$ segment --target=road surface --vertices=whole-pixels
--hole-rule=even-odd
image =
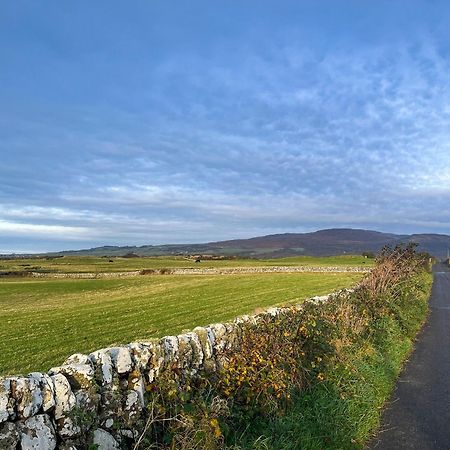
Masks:
[[[438,263],[434,268],[434,281],[430,303],[430,313],[427,322],[419,336],[415,348],[398,381],[394,392],[382,416],[380,432],[377,437],[369,443],[368,449],[387,450],[404,450],[408,449],[423,450],[450,450],[450,268]]]

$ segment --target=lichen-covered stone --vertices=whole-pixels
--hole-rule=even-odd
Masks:
[[[195,370],[199,369],[202,365],[204,360],[204,354],[203,350],[198,334],[194,332],[190,332],[185,335],[188,336],[192,351],[191,363],[191,367]]]
[[[47,412],[52,409],[55,405],[55,390],[54,386],[53,381],[49,375],[38,372],[34,372],[29,374],[30,379],[34,379],[40,385],[42,396],[42,408],[43,412]]]
[[[97,410],[100,396],[92,389],[85,390],[80,390],[75,393],[76,407],[83,411],[91,413],[95,413]]]
[[[161,343],[163,347],[164,351],[164,363],[166,367],[174,363],[178,362],[179,356],[179,345],[177,336],[166,336],[161,339]]]
[[[210,334],[209,334],[207,329],[203,327],[196,327],[193,331],[198,337],[199,342],[200,342],[203,354],[204,359],[207,360],[213,357],[213,343],[210,338]]]
[[[142,374],[138,370],[134,370],[134,371],[130,373],[128,378],[127,389],[135,391],[137,393],[141,406],[144,407],[145,403],[144,397],[145,391],[145,385],[144,380]]]
[[[26,419],[36,414],[37,414],[43,403],[42,393],[39,382],[33,377],[16,377],[12,379],[13,395],[16,401],[16,408],[19,418]]]
[[[68,441],[63,442],[58,445],[58,450],[78,450],[78,448],[80,448],[81,450],[82,447],[77,447],[78,443],[76,441],[72,441],[68,440]]]
[[[97,444],[97,450],[114,450],[119,449],[119,445],[111,434],[104,430],[100,428],[94,431],[93,444]]]
[[[68,380],[73,390],[84,389],[89,389],[92,385],[94,378],[94,371],[92,363],[86,364],[77,364],[73,363],[68,365],[64,365],[59,367],[52,368],[49,372],[50,375],[63,374]]]
[[[0,425],[0,449],[5,450],[15,450],[19,441],[20,436],[15,423],[11,422],[5,422]]]
[[[90,359],[88,355],[78,353],[72,355],[67,358],[63,364],[64,365],[70,365],[74,364],[79,365],[77,364],[86,365],[92,365],[92,361]]]
[[[191,366],[192,360],[192,347],[190,342],[192,338],[187,334],[183,334],[178,336],[178,359],[177,363],[180,368],[187,368]]]
[[[55,407],[54,416],[56,420],[66,417],[67,413],[71,411],[76,404],[76,399],[71,389],[69,382],[65,376],[60,373],[51,376],[55,389]]]
[[[150,343],[139,343],[135,342],[128,345],[135,367],[139,369],[142,372],[149,369],[148,366],[152,356],[152,351],[153,345]]]
[[[131,390],[126,393],[125,400],[123,411],[123,415],[122,419],[127,426],[132,426],[140,416],[143,406],[138,394],[136,391],[131,391]]]
[[[208,327],[207,327],[214,335],[214,342],[213,349],[214,347],[214,352],[217,353],[223,352],[225,348],[226,344],[226,340],[225,338],[227,330],[224,324],[219,323],[217,324],[213,324]]]
[[[110,384],[112,381],[113,375],[113,370],[112,359],[107,350],[103,349],[104,350],[99,350],[92,353],[89,356],[90,362],[91,360],[93,364],[95,369],[95,375],[99,383],[103,386]]]
[[[0,423],[6,421],[10,418],[13,413],[14,409],[11,404],[12,403],[11,394],[11,379],[0,379]]]
[[[56,420],[56,429],[58,434],[61,438],[65,440],[67,439],[74,438],[80,435],[82,430],[74,421],[71,417],[66,416]]]
[[[112,361],[116,369],[118,374],[122,375],[128,373],[132,371],[133,367],[130,351],[127,347],[113,347],[109,349],[109,353]]]
[[[147,374],[147,382],[152,383],[158,376],[160,372],[164,365],[164,346],[161,342],[157,342],[152,344],[152,354],[151,358],[149,362],[149,366],[150,368]]]
[[[48,415],[37,415],[28,419],[24,422],[20,424],[20,441],[22,450],[52,450],[56,448],[57,441],[55,431],[52,423]]]

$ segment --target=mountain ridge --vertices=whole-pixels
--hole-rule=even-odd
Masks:
[[[402,243],[417,242],[419,251],[426,251],[439,258],[445,258],[450,247],[450,235],[431,233],[397,234],[380,232],[372,230],[345,228],[331,228],[305,233],[288,233],[272,234],[245,239],[238,239],[210,242],[198,244],[178,244],[127,246],[113,246],[109,245],[87,249],[47,253],[47,255],[61,256],[68,255],[123,256],[127,254],[132,254],[140,256],[158,256],[203,254],[260,258],[267,258],[306,255],[311,256],[330,256],[346,254],[360,254],[364,252],[378,252],[383,246],[388,245],[394,246]]]

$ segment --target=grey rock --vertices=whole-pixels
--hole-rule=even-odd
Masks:
[[[137,343],[135,342],[128,345],[135,367],[139,369],[142,372],[148,369],[149,363],[151,359],[153,346],[152,343]]]
[[[179,356],[179,347],[178,340],[177,336],[166,336],[161,339],[161,343],[164,350],[164,365],[168,366],[173,363],[178,362]]]
[[[50,375],[63,374],[68,380],[73,390],[84,389],[89,389],[92,385],[94,378],[94,371],[92,363],[86,364],[79,364],[71,363],[71,364],[53,368],[49,372]]]
[[[98,446],[97,450],[114,450],[119,449],[119,445],[111,434],[104,430],[99,428],[99,429],[95,430],[94,433],[93,443]]]
[[[44,413],[52,409],[55,405],[55,389],[53,381],[49,375],[36,372],[34,372],[29,374],[30,379],[34,379],[40,385],[42,396],[42,409]]]
[[[201,346],[203,354],[204,359],[208,359],[212,358],[213,354],[213,342],[211,339],[207,329],[203,327],[196,327],[193,331],[197,336]]]
[[[113,375],[113,366],[111,357],[105,348],[104,350],[99,350],[90,354],[89,358],[92,362],[96,370],[96,376],[101,385],[105,386],[112,382]]]
[[[28,419],[24,422],[20,424],[20,441],[22,450],[52,450],[56,448],[57,441],[55,431],[50,418],[46,415],[37,415]]]
[[[11,422],[5,422],[0,425],[0,448],[4,450],[15,450],[19,441],[19,433],[16,424]]]
[[[13,413],[13,408],[11,408],[11,402],[10,398],[11,394],[11,379],[0,379],[0,423],[6,421],[10,418],[12,411]]]
[[[185,335],[188,336],[192,350],[191,367],[196,370],[202,366],[204,358],[204,354],[202,345],[199,338],[198,334],[194,332],[190,332]]]
[[[55,389],[55,407],[54,416],[56,420],[66,417],[67,413],[71,411],[76,404],[76,399],[71,389],[69,382],[65,376],[59,373],[51,376]]]
[[[187,334],[183,334],[178,336],[178,367],[183,368],[187,368],[191,366],[192,360],[192,355],[193,355],[191,343],[191,337]]]
[[[109,349],[109,353],[112,361],[119,375],[120,374],[125,374],[131,372],[133,369],[133,363],[131,357],[130,350],[126,347],[113,347]]]
[[[18,415],[21,419],[26,419],[38,413],[38,412],[42,406],[43,398],[39,381],[33,377],[17,377],[12,379],[12,386],[14,386],[13,392],[16,402],[16,407]]]
[[[63,365],[70,365],[74,364],[79,365],[77,364],[86,365],[92,365],[92,361],[90,359],[88,355],[77,353],[78,354],[74,354],[67,358]]]

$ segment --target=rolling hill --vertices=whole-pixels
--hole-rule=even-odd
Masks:
[[[439,258],[445,258],[450,245],[450,236],[438,234],[422,234],[402,235],[359,229],[328,229],[307,233],[292,233],[278,234],[256,237],[248,239],[240,239],[197,244],[151,245],[139,246],[105,246],[82,250],[68,251],[53,253],[51,255],[81,255],[114,256],[134,255],[143,256],[160,256],[190,254],[200,254],[264,258],[294,256],[298,255],[325,256],[348,254],[360,254],[364,252],[377,252],[385,245],[395,246],[400,243],[415,242],[419,244],[419,250],[428,252]]]

